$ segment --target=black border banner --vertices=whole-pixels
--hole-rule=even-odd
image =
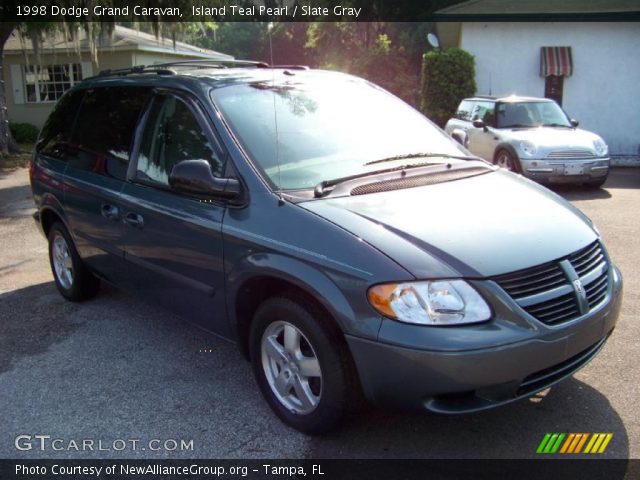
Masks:
[[[545,11],[511,8],[504,12],[473,14],[452,12],[446,8],[463,2],[463,0],[275,0],[268,1],[256,0],[191,0],[176,6],[174,2],[167,0],[111,0],[107,1],[67,0],[12,0],[3,2],[0,6],[0,21],[11,22],[41,22],[45,21],[74,22],[99,21],[146,21],[175,22],[187,21],[270,22],[305,22],[328,21],[366,22],[375,21],[411,22],[446,21],[450,22],[473,21],[554,21],[573,22],[596,21],[640,21],[640,8],[623,11],[609,10],[605,7],[600,10],[582,10],[577,5],[574,12],[563,9]],[[518,0],[511,0],[516,5]]]
[[[265,479],[303,478],[317,480],[423,480],[458,479],[487,480],[491,479],[544,480],[560,479],[573,480],[634,480],[640,478],[640,460],[590,459],[555,459],[494,460],[428,460],[424,459],[390,460],[295,460],[241,460],[204,460],[200,459],[186,460],[74,460],[70,459],[56,460],[48,459],[38,460],[0,459],[0,479],[5,480],[51,480],[118,480],[133,479],[193,480],[245,478],[250,480]]]

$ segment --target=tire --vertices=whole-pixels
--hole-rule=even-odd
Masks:
[[[71,301],[78,302],[94,297],[99,289],[99,281],[86,267],[79,256],[72,240],[65,226],[60,222],[55,222],[50,229],[48,235],[50,265],[57,289],[63,297]]]
[[[511,153],[505,149],[501,149],[496,152],[494,157],[493,164],[506,169],[515,173],[520,173],[520,167],[518,158]]]
[[[356,402],[359,385],[346,344],[335,329],[322,324],[322,315],[313,309],[304,306],[296,300],[282,297],[267,299],[258,309],[252,322],[250,336],[250,353],[254,374],[262,394],[276,415],[287,425],[309,435],[323,433],[337,426],[346,412]]]
[[[597,179],[598,180],[590,180],[585,183],[588,188],[597,189],[601,188],[605,183],[607,179],[606,175],[605,177]]]

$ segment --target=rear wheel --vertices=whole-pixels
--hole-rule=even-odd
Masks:
[[[266,300],[258,309],[252,321],[250,343],[251,359],[255,377],[263,395],[273,410],[284,423],[307,434],[318,434],[329,430],[339,423],[348,407],[357,387],[352,370],[350,359],[343,340],[338,337],[339,333],[326,326],[328,321],[321,313],[289,298],[279,297]]]
[[[67,230],[61,222],[55,222],[51,227],[48,234],[49,248],[49,256],[51,268],[57,288],[64,297],[72,301],[81,301],[95,296],[99,288],[99,281],[85,266],[78,254]]]
[[[500,167],[513,172],[519,172],[520,168],[518,159],[511,153],[507,150],[501,148],[496,154],[494,158],[494,164]]]

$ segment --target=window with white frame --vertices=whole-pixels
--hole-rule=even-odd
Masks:
[[[43,65],[24,65],[23,67],[26,102],[32,103],[55,102],[71,87],[82,80],[82,71],[80,63],[71,63],[69,64]]]

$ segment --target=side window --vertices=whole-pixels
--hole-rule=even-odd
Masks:
[[[69,161],[71,167],[94,172],[121,180],[125,180],[134,135],[138,118],[145,104],[150,89],[143,87],[104,87],[88,90],[82,103],[71,140],[72,150]]]
[[[63,96],[57,104],[55,108],[46,121],[41,131],[36,145],[36,149],[39,153],[56,158],[64,159],[66,152],[66,147],[70,139],[71,132],[85,91],[73,90]]]
[[[471,119],[471,115],[474,105],[472,101],[467,100],[463,100],[460,104],[456,113],[455,117],[461,120],[470,121]]]
[[[223,173],[223,163],[215,153],[206,134],[201,127],[195,115],[185,103],[176,97],[168,95],[157,97],[152,105],[143,135],[137,164],[136,177],[141,180],[168,186],[168,177],[174,165],[180,161],[194,159],[203,159],[208,161],[211,166],[213,175],[220,177]]]
[[[495,125],[495,102],[477,102],[472,117],[472,121],[477,120],[483,120],[487,125],[491,126]]]

